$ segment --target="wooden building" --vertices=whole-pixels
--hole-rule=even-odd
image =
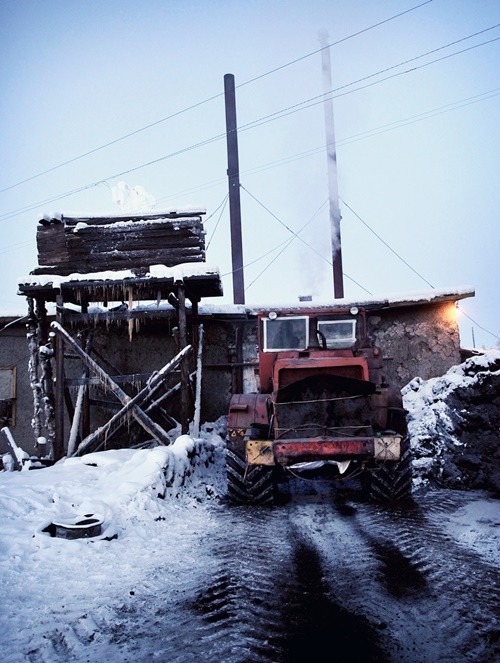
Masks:
[[[29,373],[34,403],[33,427],[35,440],[50,445],[55,459],[108,444],[119,434],[130,438],[130,421],[136,421],[147,436],[163,444],[169,444],[168,430],[180,421],[183,432],[187,432],[194,408],[192,379],[201,336],[196,325],[188,324],[187,310],[194,321],[201,298],[223,295],[218,268],[205,264],[205,244],[201,210],[170,210],[163,213],[118,216],[41,218],[37,230],[38,266],[19,287],[19,293],[28,298]],[[119,354],[137,355],[134,347],[141,325],[166,319],[171,333],[165,336],[162,348],[149,347],[143,369],[128,373],[112,360],[114,341],[98,345],[94,339],[96,326],[102,319],[108,332],[114,328],[126,329],[129,347]],[[180,403],[175,419],[169,412],[169,402],[177,396]],[[47,306],[50,302],[56,305],[55,321],[49,322]],[[94,307],[100,307],[100,314],[91,314]],[[151,304],[140,308],[135,306],[138,302]],[[70,387],[78,389],[75,396]]]

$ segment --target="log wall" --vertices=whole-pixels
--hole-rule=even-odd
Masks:
[[[38,266],[32,273],[37,274],[51,273],[65,276],[74,273],[93,273],[102,271],[127,269],[137,271],[158,263],[170,267],[184,263],[205,261],[205,234],[200,216],[196,217],[157,218],[125,217],[106,219],[101,218],[83,219],[65,218],[48,221],[44,219],[39,224],[37,230]]]

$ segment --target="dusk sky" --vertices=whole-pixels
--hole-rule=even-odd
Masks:
[[[268,0],[238,1],[176,0],[0,0],[0,142],[3,166],[0,176],[0,219],[3,231],[0,252],[0,314],[25,314],[27,302],[17,295],[17,281],[37,266],[36,227],[41,214],[56,212],[86,214],[119,212],[112,190],[121,182],[141,187],[156,200],[156,209],[199,205],[206,210],[207,262],[218,265],[223,276],[224,304],[232,301],[231,265],[223,81],[225,73],[235,74],[239,144],[246,303],[253,306],[297,302],[300,294],[311,294],[317,303],[333,302],[326,148],[320,34],[326,34],[331,60],[334,110],[346,299],[473,286],[477,296],[460,302],[459,319],[463,346],[496,347],[500,330],[499,298],[500,48],[500,0]]]

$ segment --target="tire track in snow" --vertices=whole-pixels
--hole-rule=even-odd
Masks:
[[[446,532],[441,521],[431,517],[436,513],[442,515],[455,509],[466,501],[466,496],[443,496],[439,494],[433,499],[429,495],[423,502],[423,507],[417,503],[412,507],[384,507],[367,504],[359,506],[357,518],[360,529],[371,543],[381,562],[385,565],[384,580],[389,593],[394,595],[401,578],[407,583],[408,577],[417,579],[411,593],[399,592],[399,610],[414,641],[409,648],[407,642],[401,642],[402,652],[406,652],[407,660],[434,661],[455,663],[480,660],[484,663],[496,661],[499,653],[495,648],[495,639],[498,635],[499,576],[497,570],[492,568],[473,552],[457,545]],[[397,551],[404,561],[403,567],[391,558],[391,551]],[[393,567],[399,568],[399,577],[394,578],[392,572]],[[411,569],[411,574],[400,573],[404,568]]]

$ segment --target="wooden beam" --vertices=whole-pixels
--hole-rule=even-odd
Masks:
[[[80,357],[84,364],[100,378],[104,387],[110,391],[125,405],[131,399],[103,370],[74,340],[62,326],[57,322],[52,322],[51,328],[55,330],[57,334],[57,338],[67,343]],[[170,445],[170,440],[165,431],[148,416],[137,404],[132,407],[132,414],[145,430],[157,440],[161,445]]]
[[[80,424],[85,397],[85,393],[87,389],[86,385],[81,385],[79,388],[72,421],[68,443],[67,456],[69,457],[73,455],[76,447],[77,442],[80,443],[80,438],[79,434]],[[87,354],[90,354],[90,350],[92,345],[93,331],[91,330],[87,337],[85,345],[85,350]],[[85,367],[82,377],[87,377],[89,368]]]
[[[55,437],[53,446],[54,448],[54,460],[58,460],[63,457],[64,443],[64,406],[65,402],[64,389],[64,347],[62,338],[59,334],[56,338],[55,375]],[[60,293],[57,297],[57,323],[52,323],[56,324],[62,328],[63,320],[62,307],[63,309],[63,298]]]
[[[189,434],[189,370],[187,356],[181,364],[181,430],[182,434]],[[179,304],[178,308],[179,336],[179,347],[181,349],[187,346],[187,324],[185,303],[186,301],[184,285],[179,285],[177,295]]]
[[[145,387],[135,396],[126,402],[119,412],[112,416],[108,422],[82,441],[75,453],[80,453],[97,442],[108,433],[114,425],[136,406],[142,403],[152,396],[168,374],[174,370],[179,364],[192,350],[192,346],[187,346],[161,369],[152,375]]]
[[[200,325],[198,335],[197,369],[196,372],[196,388],[195,407],[193,423],[193,436],[198,438],[200,430],[201,402],[201,392],[202,370],[203,335],[203,325]]]

